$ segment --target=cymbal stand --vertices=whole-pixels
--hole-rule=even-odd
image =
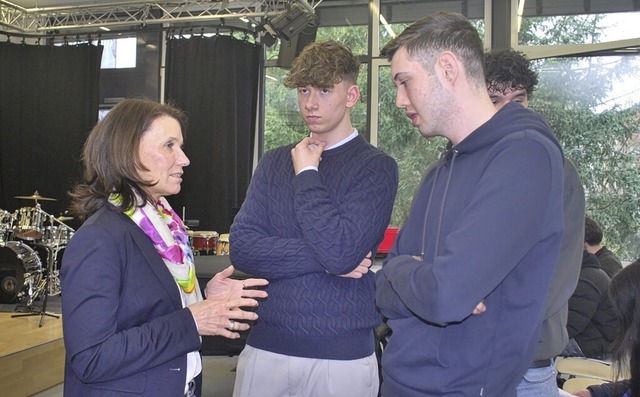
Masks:
[[[41,316],[39,323],[39,327],[42,327],[45,315],[46,316],[57,318],[61,317],[57,314],[46,312],[49,293],[49,283],[52,276],[54,267],[53,265],[56,259],[55,256],[57,250],[47,245],[41,245],[46,248],[48,252],[48,267],[47,274],[45,278],[44,282],[41,287],[39,285],[38,289],[43,293],[42,304],[40,310],[36,311],[34,309],[34,304],[28,308],[32,311],[30,313],[20,314],[15,314],[11,316],[12,318],[16,317]],[[38,293],[36,290],[36,294]]]

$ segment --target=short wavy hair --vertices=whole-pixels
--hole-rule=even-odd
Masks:
[[[600,244],[603,240],[603,232],[599,224],[594,220],[587,217],[585,220],[585,242],[591,246],[595,246]]]
[[[489,52],[485,53],[486,84],[489,91],[505,93],[509,90],[515,90],[524,89],[527,93],[528,98],[530,99],[538,83],[538,73],[531,68],[530,62],[524,53],[512,49]]]
[[[146,98],[131,98],[119,102],[91,131],[85,143],[82,158],[84,169],[84,181],[76,186],[70,193],[72,201],[71,211],[80,219],[85,219],[107,204],[111,194],[119,194],[123,201],[116,210],[125,211],[134,206],[145,204],[137,202],[136,196],[140,196],[146,201],[153,201],[144,187],[152,186],[155,182],[142,180],[140,170],[146,170],[140,159],[139,149],[142,136],[159,117],[167,116],[176,120],[180,125],[183,138],[185,137],[187,124],[186,117],[182,111],[171,105],[159,103]]]
[[[284,85],[288,88],[294,88],[303,87],[308,85],[321,88],[330,88],[343,81],[356,84],[360,68],[360,62],[348,47],[334,40],[326,40],[328,41],[314,42],[307,45],[300,54],[293,62],[290,70],[284,81]]]

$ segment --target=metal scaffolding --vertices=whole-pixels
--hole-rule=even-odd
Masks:
[[[144,28],[150,25],[158,25],[164,27],[177,27],[194,24],[245,18],[262,19],[271,18],[287,9],[293,0],[226,0],[218,1],[204,0],[158,1],[154,2],[135,0],[123,2],[25,9],[8,1],[0,0],[0,31],[39,35],[64,32],[96,32],[134,27]],[[308,2],[313,7],[317,6],[322,0]]]

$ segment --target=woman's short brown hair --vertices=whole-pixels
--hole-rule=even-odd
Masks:
[[[122,204],[118,207],[122,212],[138,204],[134,197],[138,195],[151,202],[151,197],[145,193],[144,186],[149,186],[149,182],[141,179],[139,171],[145,169],[139,158],[139,147],[143,134],[157,118],[165,115],[179,121],[183,137],[186,131],[186,118],[183,112],[171,105],[163,104],[144,98],[133,98],[121,101],[92,129],[85,143],[82,158],[84,169],[84,182],[76,186],[70,194],[72,201],[72,212],[81,219],[85,219],[107,203],[111,194],[119,194],[122,198]]]

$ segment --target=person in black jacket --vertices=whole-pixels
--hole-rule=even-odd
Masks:
[[[601,265],[602,270],[606,272],[611,279],[616,273],[622,269],[622,264],[615,254],[606,247],[601,244],[603,240],[603,232],[599,224],[595,221],[589,218],[585,218],[585,239],[584,248],[589,252],[596,255]]]
[[[599,385],[590,386],[585,390],[578,391],[574,395],[582,397],[640,397],[640,259],[622,269],[611,281],[608,293],[617,319],[617,332],[611,350],[611,356],[618,381]],[[619,380],[626,371],[630,371],[630,379]]]
[[[606,358],[615,335],[616,322],[612,304],[607,295],[610,279],[600,267],[597,257],[585,250],[583,254],[582,266],[577,287],[569,300],[569,313],[567,327],[569,337],[574,339],[586,357],[600,359]]]

